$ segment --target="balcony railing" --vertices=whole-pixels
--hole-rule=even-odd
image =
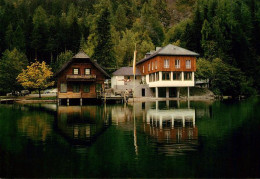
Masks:
[[[96,79],[96,75],[67,75],[66,77],[67,81],[95,81]]]

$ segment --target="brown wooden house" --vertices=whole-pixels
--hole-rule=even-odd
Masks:
[[[82,51],[77,54],[69,61],[56,73],[58,89],[58,98],[60,103],[66,99],[67,105],[71,104],[70,103],[70,99],[76,100],[77,99],[82,106],[83,100],[88,99],[96,99],[104,86],[104,80],[110,78],[108,74],[94,61],[90,59],[91,58]]]

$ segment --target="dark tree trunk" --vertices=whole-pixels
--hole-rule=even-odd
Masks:
[[[38,89],[39,93],[39,98],[41,98],[41,91],[42,90]]]

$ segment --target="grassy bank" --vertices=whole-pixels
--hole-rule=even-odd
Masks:
[[[57,99],[56,96],[52,96],[50,97],[40,97],[42,98],[36,97],[28,98],[25,100],[56,100]]]
[[[205,88],[194,87],[190,87],[190,96],[206,96],[213,95],[213,94],[209,89]],[[187,96],[187,88],[180,88],[180,95],[183,96]]]

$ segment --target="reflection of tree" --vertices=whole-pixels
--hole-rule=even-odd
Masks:
[[[45,141],[48,134],[49,135],[51,132],[51,126],[49,122],[47,121],[48,119],[42,116],[38,115],[33,115],[35,116],[24,116],[19,120],[17,122],[18,131],[22,133],[31,139],[35,141]]]

